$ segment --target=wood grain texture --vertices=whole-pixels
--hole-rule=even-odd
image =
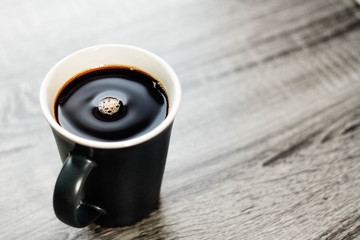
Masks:
[[[236,0],[110,1],[70,1],[20,0],[15,2],[4,0],[0,9],[0,159],[0,239],[219,239],[360,239],[360,7],[352,0],[308,0],[302,1],[280,0],[264,1]],[[121,228],[107,229],[95,225],[81,229],[68,227],[56,219],[52,207],[52,192],[61,164],[51,132],[41,113],[38,102],[38,92],[42,80],[49,68],[66,55],[76,50],[99,43],[123,43],[140,46],[158,54],[172,65],[178,74],[183,87],[183,103],[175,123],[163,183],[159,208],[148,217],[135,225]]]

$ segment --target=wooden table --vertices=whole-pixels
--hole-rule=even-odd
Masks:
[[[0,239],[197,239],[354,239],[360,237],[360,8],[353,0],[297,0],[274,0],[270,1],[244,0],[100,1],[62,0],[4,1],[0,8],[0,190]],[[162,187],[160,207],[147,218],[132,226],[107,230],[95,225],[81,229],[72,228],[60,222],[53,213],[52,204],[53,189],[61,164],[53,136],[40,110],[38,99],[39,87],[46,72],[61,58],[76,50],[101,43],[125,43],[145,48],[159,55],[171,64],[179,75],[183,89],[183,103],[175,123]]]

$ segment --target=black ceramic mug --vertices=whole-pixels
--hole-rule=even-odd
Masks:
[[[58,147],[63,166],[56,183],[53,198],[53,205],[56,216],[63,222],[74,227],[83,227],[93,223],[108,227],[112,227],[130,225],[149,215],[158,205],[160,190],[167,154],[172,125],[180,105],[181,97],[181,89],[179,81],[173,69],[163,60],[154,54],[140,48],[124,45],[100,45],[78,51],[66,57],[60,61],[49,71],[44,80],[40,92],[40,103],[43,113],[51,127]],[[60,126],[55,119],[55,99],[68,80],[81,72],[107,65],[122,65],[135,67],[151,75],[162,83],[168,96],[169,106],[168,114],[164,121],[151,131],[140,136],[128,140],[108,142],[90,140],[73,134]]]

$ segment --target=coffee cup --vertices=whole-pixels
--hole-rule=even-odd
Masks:
[[[148,216],[158,206],[161,185],[166,161],[172,126],[181,102],[181,87],[177,76],[173,69],[163,59],[148,51],[134,46],[115,44],[109,44],[90,47],[80,50],[65,57],[52,67],[45,77],[40,90],[40,103],[42,111],[52,130],[63,165],[56,182],[53,197],[53,205],[55,214],[59,220],[73,227],[84,227],[94,223],[106,227],[116,227],[130,225]],[[61,126],[58,122],[55,115],[55,102],[60,92],[70,79],[82,72],[108,65],[131,66],[147,73],[160,81],[166,92],[168,99],[168,112],[166,118],[150,131],[136,137],[123,140],[107,141],[96,140],[77,135]]]

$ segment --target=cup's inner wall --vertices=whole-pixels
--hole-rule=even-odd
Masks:
[[[46,83],[48,83],[46,91],[47,105],[48,109],[53,117],[54,119],[54,103],[59,92],[69,80],[78,74],[89,69],[109,65],[119,65],[135,67],[149,74],[162,83],[167,93],[169,101],[169,115],[175,100],[176,93],[174,84],[172,80],[173,76],[173,72],[169,71],[164,65],[165,63],[159,58],[140,49],[119,46],[115,48],[110,46],[102,46],[104,47],[99,47],[77,52],[61,60],[49,73],[46,77],[52,79]]]

